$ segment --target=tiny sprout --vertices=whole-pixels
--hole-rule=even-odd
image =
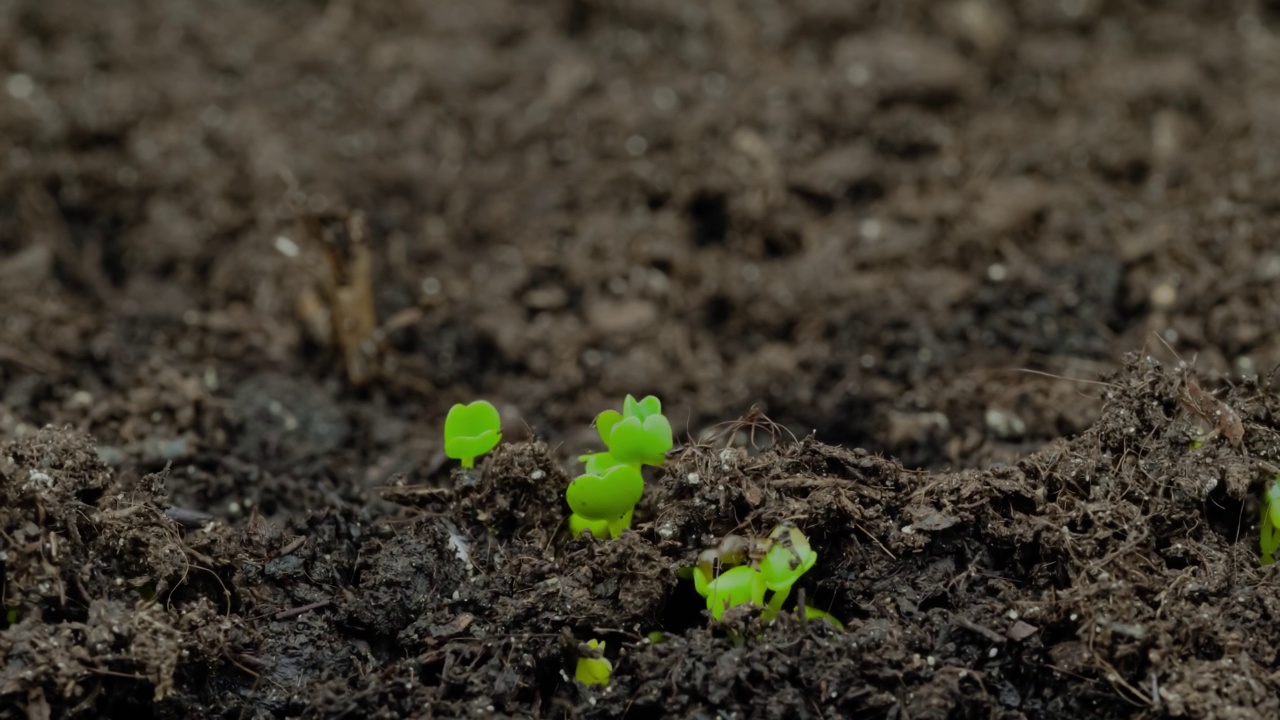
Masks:
[[[603,656],[606,643],[592,639],[586,645],[586,652],[581,654],[577,662],[575,674],[576,680],[584,685],[608,685],[613,667],[611,662]]]
[[[721,619],[726,609],[749,603],[765,608],[761,617],[768,621],[777,616],[795,583],[816,563],[817,557],[806,536],[793,525],[786,523],[777,526],[765,539],[750,539],[739,536],[727,536],[717,548],[701,553],[692,571],[697,592],[707,599],[713,619]],[[770,594],[766,604],[766,593]]]
[[[610,409],[602,412],[596,418],[597,430],[609,453],[619,462],[638,465],[661,466],[665,461],[665,454],[674,446],[672,429],[668,420],[661,412],[661,404],[658,398],[650,395],[639,401],[629,394],[624,402],[623,414]]]
[[[617,464],[598,474],[587,473],[579,476],[571,482],[566,491],[566,499],[573,513],[570,519],[570,528],[575,536],[586,530],[590,530],[594,536],[600,537],[600,523],[604,523],[605,530],[611,536],[616,537],[629,527],[634,508],[643,493],[644,485],[638,466]],[[588,468],[600,472],[601,468],[588,462]]]
[[[1260,533],[1261,561],[1264,566],[1275,562],[1275,556],[1280,547],[1280,475],[1277,475],[1264,494]]]
[[[597,538],[618,538],[624,530],[630,528],[634,509],[643,493],[644,486],[641,465],[661,466],[665,461],[665,454],[674,446],[669,422],[661,413],[661,404],[658,398],[650,395],[639,401],[629,394],[623,403],[623,413],[608,409],[598,415],[596,421],[597,429],[607,448],[606,452],[587,454],[580,457],[585,466],[585,472],[574,480],[566,490],[566,499],[572,511],[569,521],[570,533],[576,537],[586,532]]]
[[[776,527],[769,536],[771,546],[764,558],[759,563],[759,568],[767,588],[773,592],[766,615],[771,617],[777,614],[795,582],[816,563],[817,553],[812,549],[806,536],[795,525],[784,524]]]
[[[446,455],[450,458],[460,460],[464,468],[473,468],[476,458],[492,450],[501,439],[501,422],[499,414],[495,407],[487,401],[479,400],[466,405],[456,404],[450,409],[446,418],[444,434]]]

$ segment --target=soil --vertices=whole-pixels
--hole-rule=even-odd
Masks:
[[[0,548],[0,719],[71,717],[214,718],[577,717],[1272,720],[1280,715],[1280,570],[1259,564],[1260,497],[1280,461],[1280,244],[1280,10],[1274,2],[727,0],[370,3],[21,0],[0,5]],[[563,489],[598,442],[590,420],[629,393],[659,395],[680,439],[664,467],[651,473],[632,530],[610,543],[569,538]],[[786,612],[769,624],[749,608],[713,623],[681,570],[728,534],[763,536],[783,520],[802,527],[820,556],[796,590],[845,629]],[[444,457],[440,428],[450,405],[483,396],[498,404],[505,442],[468,473]],[[576,684],[573,666],[596,638],[615,668],[606,688]]]

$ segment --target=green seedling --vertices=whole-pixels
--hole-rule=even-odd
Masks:
[[[770,546],[764,558],[759,561],[759,571],[763,577],[765,586],[772,592],[765,614],[767,620],[777,615],[796,581],[816,563],[817,553],[812,549],[806,536],[797,527],[786,525],[778,525],[769,536]]]
[[[592,639],[587,644],[587,653],[582,654],[578,659],[575,672],[575,679],[584,685],[607,685],[610,680],[612,665],[610,661],[604,657],[605,643]]]
[[[585,466],[585,472],[574,480],[566,490],[566,499],[572,511],[569,521],[571,535],[577,537],[586,532],[597,538],[617,538],[631,526],[634,508],[643,493],[642,465],[661,466],[665,461],[665,455],[674,445],[669,421],[661,414],[661,401],[652,395],[639,400],[629,394],[624,401],[622,413],[607,409],[596,418],[597,429],[607,448],[606,452],[587,454],[580,457]]]
[[[750,603],[763,608],[762,619],[771,620],[777,616],[795,583],[816,563],[817,557],[806,536],[797,528],[789,524],[778,525],[765,539],[750,539],[734,535],[725,537],[718,547],[703,552],[692,572],[696,590],[707,599],[708,608],[713,618],[719,620],[729,608]]]
[[[448,457],[459,460],[464,468],[473,468],[476,458],[492,450],[501,439],[501,420],[498,412],[492,404],[486,401],[480,400],[467,405],[456,404],[449,410],[445,424],[445,452]]]
[[[566,499],[573,514],[570,519],[570,530],[576,536],[587,529],[596,537],[610,536],[615,538],[630,526],[634,508],[643,493],[644,483],[638,466],[622,464],[616,464],[611,467],[600,467],[604,460],[588,462],[588,470],[595,470],[598,474],[588,473],[578,476],[566,489]]]
[[[1275,562],[1275,556],[1280,547],[1280,475],[1277,476],[1264,494],[1260,536],[1261,554],[1261,561],[1264,566]]]
[[[665,454],[674,446],[672,429],[668,420],[661,412],[661,404],[658,398],[649,396],[638,402],[633,396],[627,395],[622,413],[612,410],[603,411],[597,416],[596,423],[597,429],[610,454],[619,462],[638,465],[662,466],[665,461]]]

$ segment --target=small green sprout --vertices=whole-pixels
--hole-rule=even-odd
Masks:
[[[473,468],[476,458],[492,450],[501,439],[501,419],[495,407],[487,401],[479,400],[466,405],[456,404],[450,409],[446,418],[444,434],[446,455],[450,458],[460,460],[464,468]]]
[[[1264,498],[1261,522],[1260,542],[1261,548],[1261,561],[1264,566],[1275,562],[1275,556],[1280,547],[1280,475],[1277,475],[1264,494]]]
[[[769,536],[770,548],[764,558],[759,561],[759,570],[765,585],[772,593],[765,615],[767,619],[776,615],[787,598],[795,582],[816,563],[817,553],[812,549],[806,536],[797,527],[786,525],[778,525]]]
[[[615,538],[630,526],[634,508],[643,493],[644,483],[638,465],[615,464],[607,469],[588,461],[588,473],[579,476],[571,482],[566,491],[566,499],[573,513],[570,519],[570,531],[576,536],[589,529],[593,536],[600,537],[607,535]],[[594,469],[599,475],[589,471]]]
[[[665,454],[674,446],[670,424],[661,413],[661,401],[652,395],[638,401],[630,394],[624,401],[623,413],[608,409],[597,416],[596,425],[608,451],[583,455],[578,459],[585,464],[585,473],[577,477],[566,490],[566,499],[572,511],[569,521],[571,535],[577,537],[586,532],[597,538],[618,538],[624,530],[630,528],[635,506],[643,493],[644,486],[641,465],[661,466],[665,461]]]
[[[706,600],[713,619],[720,620],[727,609],[750,603],[763,608],[762,619],[771,620],[778,615],[793,586],[817,562],[817,556],[804,533],[788,522],[776,527],[767,538],[754,540],[732,535],[725,538],[717,548],[704,551],[692,571],[696,589]]]
[[[603,654],[606,643],[592,639],[587,644],[588,653],[582,654],[578,659],[575,672],[575,679],[584,685],[605,685],[609,683],[612,670],[612,664]]]
[[[597,416],[596,423],[599,434],[609,452],[617,461],[629,464],[659,466],[665,463],[665,453],[674,446],[672,429],[668,420],[661,412],[661,401],[652,395],[638,401],[629,394],[625,399],[623,413],[612,410],[603,411]]]

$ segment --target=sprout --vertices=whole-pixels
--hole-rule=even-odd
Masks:
[[[1277,550],[1280,550],[1280,475],[1277,475],[1265,493],[1264,498],[1260,531],[1261,561],[1264,566],[1274,563]]]
[[[659,466],[665,462],[665,454],[673,445],[670,423],[661,413],[661,402],[652,395],[638,401],[630,394],[625,399],[622,413],[610,410],[600,413],[596,420],[597,428],[608,449],[604,452],[583,455],[578,459],[585,464],[585,472],[574,480],[566,490],[566,499],[572,511],[569,521],[571,535],[576,537],[587,531],[596,538],[618,538],[624,530],[630,528],[635,506],[644,492],[641,465]]]
[[[573,513],[570,519],[570,530],[576,537],[584,530],[590,530],[595,537],[603,537],[599,530],[602,522],[608,535],[616,538],[624,530],[629,528],[634,508],[643,493],[644,485],[639,468],[633,465],[617,464],[602,471],[599,466],[588,463],[588,469],[594,469],[602,474],[585,473],[571,482],[566,491],[566,499]]]
[[[474,468],[475,459],[495,448],[501,438],[501,421],[497,410],[491,403],[481,400],[466,405],[456,404],[450,409],[446,418],[444,434],[446,455],[451,458],[460,460],[464,468]]]
[[[629,394],[624,402],[623,414],[610,409],[602,412],[596,418],[597,430],[609,453],[618,461],[626,464],[661,466],[665,461],[665,453],[674,447],[672,430],[669,422],[661,412],[661,404],[658,398],[649,395],[639,402]]]
[[[760,572],[768,589],[773,592],[766,615],[771,618],[779,612],[795,582],[816,563],[817,553],[811,547],[807,538],[796,526],[784,524],[776,527],[769,537],[771,545],[766,555],[759,563]]]
[[[767,538],[754,540],[737,536],[727,536],[718,547],[701,553],[692,573],[698,593],[706,598],[712,618],[720,620],[726,609],[749,603],[764,608],[762,619],[771,620],[776,617],[794,585],[817,562],[817,556],[804,533],[788,522],[775,527]],[[815,609],[813,617],[830,617]],[[810,608],[803,611],[809,618]]]
[[[584,685],[607,685],[610,679],[612,668],[611,662],[603,656],[606,643],[592,639],[586,645],[586,652],[581,655],[577,662],[575,674],[576,680]]]

